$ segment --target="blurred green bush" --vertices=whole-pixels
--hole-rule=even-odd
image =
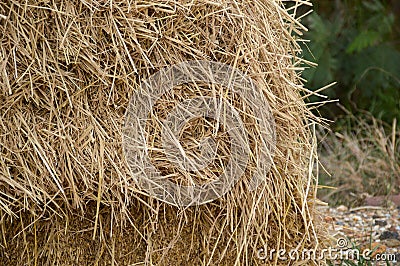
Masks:
[[[329,96],[338,100],[350,110],[360,109],[367,110],[377,117],[390,123],[395,117],[400,122],[400,72],[399,11],[400,1],[366,0],[319,1],[313,0],[315,11],[302,22],[310,29],[304,37],[311,41],[303,43],[303,55],[304,59],[318,63],[318,67],[309,67],[301,74],[308,82],[307,87],[315,90],[337,80],[338,84],[324,92]],[[341,112],[331,104],[327,104],[321,111],[330,118],[335,117]]]

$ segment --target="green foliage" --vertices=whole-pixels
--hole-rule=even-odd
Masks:
[[[395,117],[400,117],[400,52],[396,40],[397,36],[394,32],[396,18],[389,6],[385,5],[384,1],[378,0],[363,1],[359,0],[348,0],[346,1],[330,1],[329,6],[315,12],[308,17],[306,23],[310,31],[305,36],[311,43],[305,43],[303,48],[304,52],[304,58],[318,63],[318,67],[314,68],[310,67],[303,72],[303,77],[308,80],[306,86],[312,89],[317,89],[337,80],[338,85],[326,92],[331,98],[339,98],[342,103],[350,109],[354,104],[359,108],[369,110],[376,116],[389,122]]]

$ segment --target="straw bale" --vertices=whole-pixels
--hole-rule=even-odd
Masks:
[[[317,179],[312,173],[315,158],[316,142],[310,126],[317,121],[303,101],[309,93],[303,86],[299,73],[301,69],[300,49],[297,40],[304,29],[296,12],[311,3],[307,0],[286,1],[270,0],[179,0],[132,1],[128,0],[2,0],[0,4],[0,233],[0,265],[84,265],[89,264],[116,265],[258,265],[265,262],[256,257],[259,249],[323,248],[323,225],[315,208]],[[275,122],[276,145],[271,169],[260,186],[254,192],[249,189],[248,178],[257,168],[258,125],[242,102],[233,95],[225,95],[241,113],[253,153],[244,177],[220,198],[204,205],[182,208],[170,205],[147,195],[138,185],[125,160],[123,148],[123,128],[130,99],[142,82],[162,68],[190,60],[205,60],[219,62],[235,67],[252,78],[268,101]],[[209,87],[184,85],[160,100],[153,110],[160,118],[178,102],[194,93],[214,91]],[[159,168],[173,176],[174,182],[184,182],[178,168],[167,164],[166,155],[154,149],[150,159]],[[207,128],[207,120],[192,121],[183,140],[205,137],[215,127]],[[145,141],[154,148],[160,147],[160,129],[152,119],[147,125],[152,137]],[[207,177],[196,175],[191,177],[199,182],[208,182],[224,164],[223,159]],[[228,142],[222,128],[218,135],[221,146]],[[287,265],[288,261],[268,260],[264,263]],[[230,149],[222,149],[218,155],[222,159]],[[315,259],[304,263],[319,264]]]

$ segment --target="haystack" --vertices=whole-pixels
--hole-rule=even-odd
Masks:
[[[5,0],[0,3],[0,214],[0,265],[234,265],[289,264],[276,257],[262,256],[267,250],[318,249],[323,248],[322,225],[315,208],[317,179],[311,172],[315,159],[315,143],[310,126],[316,121],[304,102],[308,92],[303,88],[299,73],[301,69],[300,49],[296,40],[304,29],[296,12],[311,2],[304,0],[284,2],[276,0],[182,1],[25,0]],[[247,102],[223,85],[183,83],[157,100],[146,120],[143,145],[149,147],[146,159],[171,183],[182,186],[191,182],[200,185],[213,182],[228,165],[233,142],[224,121],[203,117],[192,119],[182,128],[179,141],[184,149],[192,151],[194,158],[199,154],[197,139],[214,140],[200,144],[218,148],[212,154],[214,159],[203,171],[182,171],[177,160],[173,163],[162,142],[162,121],[181,103],[200,95],[229,102],[242,122],[246,135],[248,156],[242,176],[220,194],[203,204],[174,204],[153,194],[140,184],[141,177],[130,162],[123,136],[130,137],[128,120],[130,104],[136,106],[132,98],[141,89],[141,84],[162,69],[184,62],[222,62],[251,78],[267,101],[274,122],[275,142],[267,157],[261,156],[263,131],[262,120],[247,106]],[[269,157],[270,167],[256,187],[249,181]],[[304,264],[319,264],[316,259],[300,262]]]

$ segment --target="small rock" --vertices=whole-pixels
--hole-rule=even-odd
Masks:
[[[337,207],[337,210],[341,212],[347,212],[348,210],[349,209],[345,206],[343,205],[339,205],[341,206]]]
[[[378,232],[375,231],[374,233],[373,231],[371,235],[372,239],[377,240],[377,242],[379,242],[379,238],[378,240],[379,236]]]
[[[337,220],[336,225],[344,225],[344,222],[340,221],[338,221]]]
[[[399,234],[397,232],[389,231],[385,231],[381,234],[380,238],[381,240],[392,239],[397,239],[399,238]]]
[[[386,226],[387,225],[387,221],[385,220],[375,220],[375,223],[373,224],[380,226]]]
[[[397,233],[396,226],[390,226],[389,231]]]
[[[393,248],[396,247],[400,247],[400,240],[396,239],[386,239],[384,242],[388,248],[389,247]]]
[[[371,217],[374,219],[380,218],[383,216],[375,214]]]
[[[326,216],[325,215],[324,220],[326,223],[330,223],[336,220],[335,219],[335,218],[330,216]]]

